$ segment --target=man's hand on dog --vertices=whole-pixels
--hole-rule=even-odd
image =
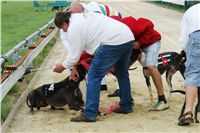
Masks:
[[[62,64],[56,64],[56,66],[53,71],[58,73],[62,73],[65,69]]]
[[[70,76],[70,80],[73,80],[78,82],[79,80],[79,75],[77,69],[77,67],[75,65],[72,69]]]

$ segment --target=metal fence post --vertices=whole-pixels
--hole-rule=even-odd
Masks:
[[[16,62],[20,57],[17,51],[16,54],[15,52],[12,56],[13,62],[14,65]]]

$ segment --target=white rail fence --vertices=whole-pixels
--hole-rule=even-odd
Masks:
[[[185,4],[185,0],[162,0],[163,2],[167,2],[175,4],[184,6]]]
[[[20,65],[17,66],[16,65],[14,70],[10,71],[9,72],[8,76],[3,80],[1,78],[0,91],[0,103],[7,94],[10,90],[23,75],[24,74],[26,69],[30,66],[35,57],[39,54],[48,43],[55,35],[58,30],[58,29],[53,26],[52,27],[54,18],[52,20],[48,22],[49,23],[40,28],[34,33],[22,41],[7,53],[6,54],[1,56],[0,60],[1,64],[1,75],[3,71],[2,69],[4,65],[4,63],[10,59],[12,57],[14,57],[14,59],[13,59],[15,63],[20,60],[20,56],[16,56],[19,50],[23,49],[26,47],[27,50],[31,50],[30,51],[20,64]],[[34,39],[39,37],[40,41],[38,42],[33,42]],[[44,31],[48,30],[47,31],[47,32]]]

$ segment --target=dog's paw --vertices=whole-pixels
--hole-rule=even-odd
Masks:
[[[195,123],[199,123],[199,119],[198,121],[196,118]]]
[[[32,109],[29,113],[30,115],[34,115],[34,111]]]

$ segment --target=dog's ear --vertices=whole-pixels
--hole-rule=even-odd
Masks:
[[[180,54],[181,56],[186,57],[186,53],[183,49]]]
[[[180,56],[181,60],[180,58],[181,63],[185,63],[186,61],[186,53],[183,49],[180,54]]]

